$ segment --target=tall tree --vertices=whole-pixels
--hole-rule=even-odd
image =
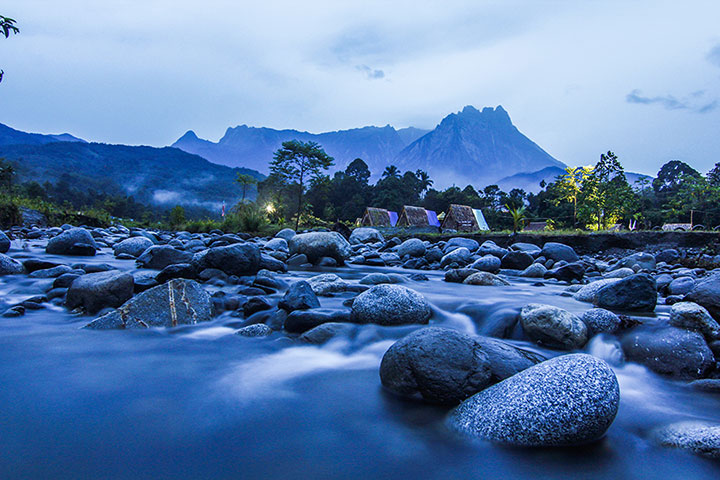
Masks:
[[[399,178],[400,176],[400,172],[398,168],[394,165],[390,165],[386,167],[381,176],[383,178]]]
[[[7,40],[11,33],[15,34],[19,33],[19,29],[16,25],[16,21],[14,19],[0,15],[0,35],[4,35]],[[0,81],[1,83],[4,75],[4,71],[0,69]]]
[[[297,184],[298,188],[297,199],[297,215],[295,229],[298,229],[301,214],[303,210],[303,197],[307,181],[320,177],[323,171],[333,165],[334,159],[327,154],[317,142],[303,142],[296,140],[282,142],[282,148],[277,150],[270,165],[270,173],[288,182]]]
[[[598,230],[605,228],[610,224],[620,220],[624,215],[628,214],[633,204],[634,194],[625,177],[624,170],[617,157],[611,150],[601,155],[601,158],[583,182],[580,195],[578,200],[581,207],[581,211],[587,222],[595,224]]]
[[[593,167],[589,166],[583,167],[567,167],[565,174],[559,177],[556,183],[557,190],[560,195],[557,201],[565,201],[573,204],[573,227],[577,226],[577,203],[582,187],[583,183],[592,172]]]
[[[235,182],[241,186],[242,190],[242,197],[241,202],[244,203],[245,201],[247,188],[258,183],[257,179],[252,176],[247,174],[237,173],[237,178],[236,176]]]

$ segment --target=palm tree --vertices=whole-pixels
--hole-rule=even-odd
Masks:
[[[399,178],[400,176],[400,172],[399,170],[396,166],[392,165],[388,165],[384,171],[381,176],[383,178]]]
[[[522,206],[518,208],[512,208],[508,205],[504,205],[509,212],[513,220],[513,234],[515,234],[524,227],[525,213],[526,207]]]
[[[241,202],[243,203],[245,202],[246,192],[248,187],[257,183],[257,179],[250,175],[246,174],[238,173],[235,182],[241,185],[242,189],[242,197]]]
[[[421,193],[429,189],[434,183],[427,172],[418,169],[415,174],[418,179],[420,183],[421,189]]]

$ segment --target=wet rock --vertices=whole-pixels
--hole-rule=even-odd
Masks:
[[[380,376],[383,386],[396,394],[408,397],[418,397],[430,403],[453,405],[489,386],[491,382],[491,374],[490,363],[480,344],[468,335],[451,329],[436,327],[431,327],[416,331],[398,341],[389,348],[383,357],[380,368]]]
[[[701,379],[699,380],[695,380],[689,383],[688,386],[693,389],[699,391],[715,393],[720,393],[720,379]]]
[[[586,302],[593,303],[597,302],[597,295],[600,289],[607,285],[612,284],[620,280],[619,279],[605,279],[597,280],[581,287],[572,295],[575,300]]]
[[[520,276],[531,278],[543,278],[548,271],[544,265],[540,263],[534,263],[528,267],[520,273]]]
[[[467,248],[463,247],[459,247],[454,249],[442,257],[440,264],[441,268],[443,268],[451,264],[455,264],[459,266],[467,265],[470,261],[472,256],[470,252]]]
[[[654,311],[657,301],[657,290],[654,278],[647,274],[635,274],[600,288],[597,293],[595,305],[609,310],[618,311],[650,312]]]
[[[310,278],[308,281],[314,293],[319,296],[330,296],[336,293],[351,292],[359,292],[367,290],[367,287],[363,285],[355,285],[345,281],[335,274],[322,274]]]
[[[266,337],[272,334],[272,329],[264,324],[261,323],[257,324],[251,325],[241,328],[235,332],[235,334],[246,337]]]
[[[475,252],[479,247],[479,243],[475,240],[470,238],[460,237],[454,237],[447,241],[444,248],[444,252],[447,253],[457,248],[465,248],[471,252]]]
[[[320,306],[319,300],[308,282],[302,280],[292,284],[279,303],[278,307],[287,311],[304,310],[321,307]]]
[[[549,305],[537,304],[528,304],[521,310],[520,320],[524,333],[532,340],[552,348],[571,350],[581,348],[587,341],[588,337],[586,325],[579,317],[563,309]]]
[[[22,264],[14,259],[4,254],[0,253],[0,275],[10,275],[19,274],[23,273],[24,269]]]
[[[351,320],[355,323],[372,323],[380,325],[426,324],[433,313],[426,299],[418,292],[400,285],[377,285],[362,293],[356,297],[352,305]]]
[[[633,268],[636,266],[641,269],[648,270],[655,270],[656,266],[656,262],[655,257],[647,253],[639,252],[625,257],[618,262],[617,267],[619,268],[624,267]]]
[[[671,281],[667,286],[667,291],[669,295],[683,295],[687,294],[692,291],[696,284],[695,280],[692,277],[685,276],[679,277]]]
[[[37,270],[29,274],[29,278],[55,278],[60,276],[64,274],[72,272],[73,270],[72,268],[66,265],[59,265],[54,267],[46,269]]]
[[[565,261],[569,263],[575,262],[579,260],[578,256],[572,247],[558,242],[548,242],[543,245],[540,255],[549,260],[553,260],[554,262]]]
[[[633,331],[623,337],[621,344],[627,359],[644,365],[658,373],[686,379],[703,378],[714,365],[715,361],[714,356],[702,335],[698,333],[673,327],[665,327],[654,330],[641,330]]]
[[[349,337],[353,334],[357,327],[354,324],[329,322],[320,325],[302,334],[299,338],[300,340],[308,343],[317,345],[326,343],[334,338],[343,337]]]
[[[492,381],[493,384],[506,379],[546,359],[533,353],[522,350],[498,339],[484,336],[473,337],[480,345],[483,352],[487,355],[490,366]]]
[[[444,278],[445,282],[456,283],[462,283],[465,279],[474,274],[480,272],[473,268],[461,268],[459,269],[453,269],[446,271]]]
[[[426,253],[427,250],[425,244],[420,240],[415,238],[411,238],[403,242],[398,248],[397,253],[401,258],[407,255],[411,257],[423,257]]]
[[[482,256],[488,255],[492,255],[500,259],[505,256],[508,252],[508,250],[500,247],[490,240],[487,240],[478,248],[477,253]]]
[[[684,297],[684,301],[688,301],[696,303],[706,308],[715,320],[720,320],[720,272],[714,272],[698,282],[694,288]]]
[[[587,311],[582,315],[581,319],[585,324],[588,330],[588,337],[601,333],[614,333],[621,329],[621,319],[611,311],[600,308],[594,308]]]
[[[8,318],[12,318],[19,317],[24,315],[26,310],[24,306],[20,305],[16,305],[7,309],[2,313],[2,317]]]
[[[344,264],[345,260],[351,257],[352,251],[348,242],[343,236],[336,232],[312,232],[295,235],[289,241],[290,255],[300,254],[304,254],[310,263],[315,263],[323,257],[329,257],[335,259],[339,265]]]
[[[621,278],[625,278],[636,273],[632,268],[627,267],[623,267],[616,270],[611,271],[602,276],[605,278],[615,278],[619,279]]]
[[[286,228],[281,230],[274,236],[277,238],[281,238],[289,242],[291,238],[295,236],[296,232],[290,228]]]
[[[385,241],[383,236],[377,229],[365,227],[360,227],[353,230],[348,240],[351,245],[355,245],[369,243],[383,242]]]
[[[254,275],[260,270],[262,261],[260,250],[257,245],[249,243],[237,243],[231,245],[211,248],[203,252],[198,253],[193,256],[191,263],[199,271],[209,268],[219,269],[228,275],[244,276],[249,275]]]
[[[276,272],[287,272],[287,267],[284,262],[269,255],[261,254],[260,264],[258,268]]]
[[[0,231],[0,254],[3,254],[10,250],[11,242],[9,238],[4,232]]]
[[[362,278],[359,282],[360,284],[365,285],[392,284],[402,283],[406,280],[402,276],[397,274],[393,274],[371,273]]]
[[[680,328],[697,331],[703,334],[707,339],[715,339],[720,338],[720,326],[716,320],[714,320],[707,310],[703,307],[692,302],[679,302],[672,305],[670,313],[670,325]]]
[[[192,253],[176,249],[167,245],[155,245],[146,249],[136,260],[139,266],[150,269],[161,270],[170,265],[177,264],[190,264],[193,257]]]
[[[169,327],[192,324],[211,320],[212,316],[211,300],[209,294],[196,281],[181,279],[175,279],[165,284],[154,287],[133,297],[116,310],[102,316],[90,323],[84,328],[99,329]]]
[[[167,265],[156,277],[156,281],[160,284],[175,278],[195,279],[198,277],[196,269],[192,265],[185,263],[180,264]]]
[[[117,271],[109,271],[87,274],[79,277],[72,282],[68,289],[66,297],[66,305],[70,310],[81,306],[86,313],[92,315],[107,307],[119,307],[132,297],[134,289],[134,280],[132,275]]]
[[[29,259],[22,262],[24,267],[27,272],[31,273],[35,271],[40,270],[56,267],[61,265],[60,263],[42,260],[33,259]]]
[[[463,282],[464,284],[480,286],[506,286],[510,285],[508,282],[494,274],[487,272],[477,272],[467,277]]]
[[[667,249],[662,251],[655,255],[655,259],[656,263],[663,262],[669,264],[674,264],[679,258],[679,252],[675,249]]]
[[[148,248],[152,247],[154,245],[153,241],[146,237],[139,236],[137,237],[130,237],[116,244],[113,248],[113,252],[116,257],[123,254],[138,257]]]
[[[54,280],[53,284],[53,288],[68,288],[72,284],[74,280],[80,277],[81,275],[77,273],[66,273],[59,276]]]
[[[720,425],[706,422],[694,421],[684,421],[671,424],[656,430],[653,433],[653,439],[661,446],[686,450],[702,456],[714,459],[720,459]]]
[[[247,318],[256,313],[260,311],[268,310],[272,308],[272,306],[269,301],[262,297],[252,297],[247,300],[243,306],[243,315]]]
[[[284,327],[287,332],[292,333],[303,333],[325,323],[346,323],[351,321],[349,310],[341,309],[315,308],[307,310],[296,310],[290,313],[285,320]]]
[[[501,267],[501,259],[493,255],[488,254],[478,259],[468,267],[474,269],[481,271],[492,273],[496,273],[500,271]]]
[[[501,267],[507,269],[519,270],[523,270],[531,265],[534,261],[533,257],[529,254],[525,252],[521,251],[511,251],[502,257],[501,262]]]
[[[617,380],[613,372],[606,362],[586,354],[572,354],[554,358],[531,367],[469,398],[452,411],[448,419],[448,425],[453,429],[468,436],[508,445],[541,447],[578,445],[594,441],[602,437],[612,423],[618,410],[620,394]]]
[[[46,253],[51,254],[67,255],[86,256],[94,256],[96,252],[99,248],[90,232],[82,228],[71,228],[51,239],[49,241],[46,247]]]

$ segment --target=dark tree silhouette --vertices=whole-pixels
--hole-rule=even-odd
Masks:
[[[16,25],[16,21],[14,19],[0,15],[0,35],[4,35],[5,39],[9,37],[11,33],[15,34],[19,33],[19,29]],[[4,71],[0,69],[0,81],[1,83],[4,75]]]

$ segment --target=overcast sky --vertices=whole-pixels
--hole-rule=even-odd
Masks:
[[[705,173],[720,157],[720,1],[546,0],[450,1],[335,1],[123,0],[22,0],[0,3],[0,14],[17,19],[21,34],[0,41],[0,65],[6,76],[0,87],[0,122],[22,130],[49,133],[68,132],[89,140],[113,143],[168,145],[190,128],[203,138],[218,140],[228,126],[243,124],[317,132],[371,125],[433,127],[446,115],[470,104],[477,107],[503,105],[518,128],[556,158],[571,165],[594,163],[602,150],[614,149],[627,169],[652,174],[668,159],[682,159]]]

